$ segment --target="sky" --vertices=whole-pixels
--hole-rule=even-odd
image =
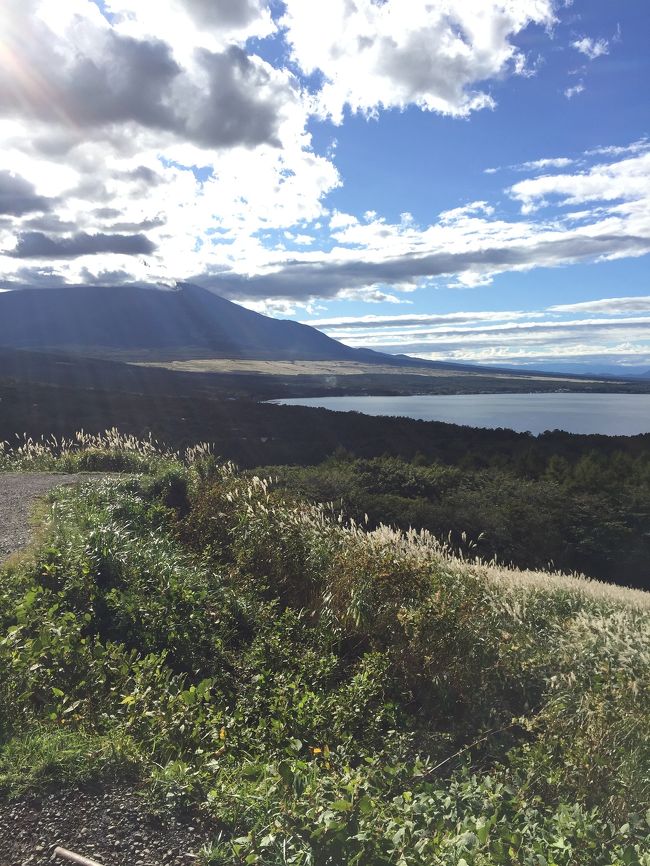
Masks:
[[[559,369],[650,370],[650,11],[647,0],[234,0],[3,0],[0,10],[0,290],[32,286],[196,283],[263,313],[306,322],[349,344],[432,359]]]

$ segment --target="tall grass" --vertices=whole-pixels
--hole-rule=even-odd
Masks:
[[[122,433],[114,427],[101,433],[91,434],[80,430],[71,438],[44,437],[34,439],[25,435],[16,437],[16,442],[0,442],[0,471],[53,471],[68,472],[91,471],[123,471],[127,472],[150,471],[165,462],[181,462],[190,463],[211,455],[211,446],[203,442],[184,451],[174,451],[161,444],[150,435],[146,439]]]

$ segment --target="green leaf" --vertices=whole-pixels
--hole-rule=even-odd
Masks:
[[[294,780],[294,773],[290,765],[287,761],[282,761],[278,766],[278,770],[279,774],[284,782],[288,787],[292,787]]]
[[[361,797],[358,803],[358,808],[362,815],[367,815],[371,813],[373,809],[373,801],[367,794]]]

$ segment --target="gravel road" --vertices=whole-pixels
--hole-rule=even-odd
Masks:
[[[68,475],[53,473],[24,472],[26,473],[0,473],[0,562],[12,553],[24,547],[28,542],[31,534],[30,515],[36,500],[44,496],[52,489],[61,485],[79,483],[95,476],[88,474]]]
[[[107,866],[190,866],[197,863],[197,855],[208,840],[216,835],[196,818],[154,815],[146,809],[141,797],[128,787],[113,787],[99,790],[75,789],[22,799],[12,803],[0,801],[0,866],[43,866],[54,863],[64,866],[68,861],[52,859],[54,850],[58,845]]]

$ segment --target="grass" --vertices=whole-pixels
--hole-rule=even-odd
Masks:
[[[115,736],[98,736],[78,730],[43,725],[34,730],[22,733],[0,747],[0,791],[12,799],[27,793],[45,791],[52,787],[63,788],[121,779],[133,780],[137,774],[137,753],[128,739]]]
[[[121,433],[114,427],[101,433],[91,434],[80,431],[70,438],[50,436],[37,439],[25,436],[14,445],[7,442],[0,442],[0,471],[54,471],[66,473],[101,471],[124,472],[148,472],[166,465],[195,461],[210,454],[210,446],[203,444],[180,451],[175,451],[162,445],[150,436],[146,439]]]
[[[107,478],[55,493],[44,532],[31,556],[5,570],[0,595],[0,786],[13,793],[51,783],[120,778],[136,770],[154,798],[176,805],[191,804],[218,818],[222,829],[204,859],[213,864],[376,864],[453,866],[650,866],[650,744],[650,596],[573,576],[523,572],[457,558],[431,535],[346,524],[330,511],[216,461],[204,447],[179,456],[111,434],[108,440],[83,440],[4,453],[5,466],[85,467],[90,458],[104,469],[121,459],[136,476]]]

